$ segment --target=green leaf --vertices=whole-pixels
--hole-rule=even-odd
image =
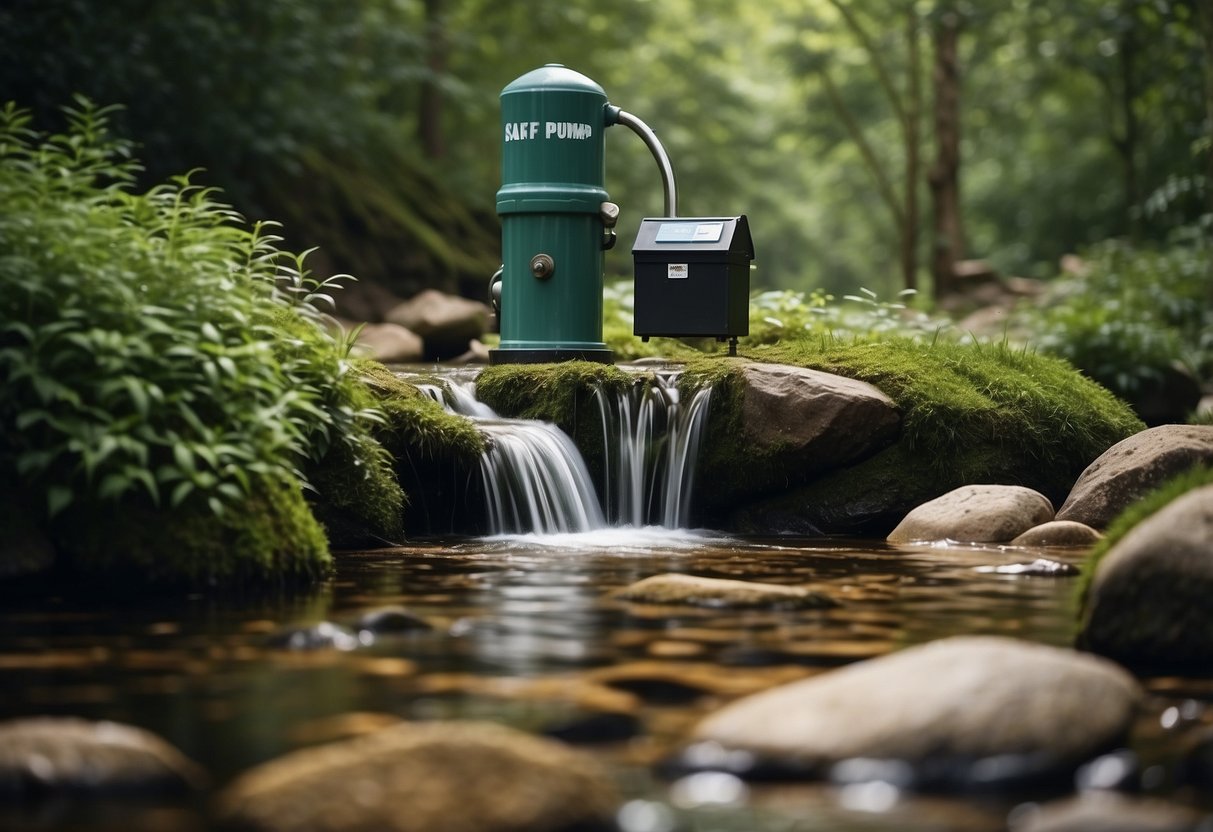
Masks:
[[[47,510],[48,516],[53,518],[69,506],[73,500],[73,493],[71,489],[64,486],[55,485],[48,488],[47,493]]]

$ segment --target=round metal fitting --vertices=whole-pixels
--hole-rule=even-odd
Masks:
[[[534,277],[538,279],[547,279],[552,275],[555,269],[555,264],[553,258],[549,255],[545,253],[538,253],[530,260],[530,268]]]

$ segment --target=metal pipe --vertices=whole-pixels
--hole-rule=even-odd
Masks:
[[[674,171],[667,153],[653,130],[639,118],[620,109],[613,113],[615,122],[624,125],[640,136],[649,149],[658,165],[662,177],[665,203],[665,217],[677,217],[677,198]]]

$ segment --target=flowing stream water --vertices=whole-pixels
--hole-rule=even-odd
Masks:
[[[1017,795],[920,795],[823,784],[745,784],[728,775],[664,780],[654,773],[698,718],[740,695],[953,634],[996,634],[1061,646],[1073,643],[1074,580],[997,570],[1042,556],[1077,564],[1082,552],[959,546],[892,546],[882,541],[802,538],[746,539],[657,525],[684,509],[693,453],[679,451],[661,424],[679,424],[690,449],[691,412],[708,405],[705,398],[682,407],[666,386],[602,408],[622,452],[610,470],[605,511],[594,501],[564,520],[568,501],[559,496],[527,506],[506,486],[488,499],[500,502],[501,535],[414,541],[394,548],[339,554],[334,578],[307,593],[237,598],[207,594],[131,599],[0,586],[0,718],[52,714],[130,722],[158,733],[209,770],[213,789],[189,805],[40,805],[0,809],[0,830],[205,830],[212,794],[242,771],[294,749],[374,730],[399,720],[488,719],[582,744],[609,767],[628,801],[620,817],[622,832],[758,832],[876,830],[1002,830],[1015,806],[1052,795],[1053,789]],[[813,587],[841,601],[836,608],[796,611],[661,609],[622,603],[612,592],[648,575],[669,571]],[[1213,681],[1193,675],[1143,678],[1150,695],[1133,735],[1145,766],[1171,761],[1192,731],[1213,724]],[[499,466],[532,464],[532,454],[509,445],[521,427],[481,411],[476,417],[496,441],[484,475],[501,477]],[[428,629],[382,636],[357,629],[360,615],[388,605],[400,605],[431,624]],[[290,649],[282,634],[325,621],[349,636],[309,649]],[[562,477],[583,478],[557,436],[524,440],[551,449]],[[474,409],[469,388],[448,384],[456,408]],[[529,517],[543,532],[503,533]],[[332,799],[346,799],[338,782]]]

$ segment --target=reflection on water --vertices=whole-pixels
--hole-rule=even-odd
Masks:
[[[736,696],[916,643],[954,634],[999,634],[1062,646],[1072,642],[1074,579],[980,569],[1031,561],[1042,553],[989,547],[917,547],[844,540],[743,540],[657,528],[616,528],[584,534],[467,539],[342,555],[333,581],[309,595],[231,602],[199,595],[135,603],[27,593],[0,598],[0,717],[49,714],[115,719],[154,730],[206,767],[220,786],[236,773],[294,748],[381,727],[397,719],[487,718],[537,732],[601,714],[627,715],[621,741],[597,747],[628,791],[634,817],[676,817],[690,829],[1000,829],[1008,807],[815,785],[777,788],[708,782],[658,783],[648,773],[700,715]],[[836,608],[796,611],[685,609],[629,605],[612,598],[610,591],[651,575],[669,571],[811,587],[842,602]],[[433,624],[432,629],[366,637],[358,649],[287,651],[268,646],[283,627],[327,621],[350,628],[366,609],[398,604]],[[1213,694],[1202,680],[1167,678],[1150,683],[1159,695],[1144,718],[1164,748],[1167,729],[1157,722],[1165,709],[1187,707],[1193,724],[1207,720],[1205,708],[1183,705]],[[1055,562],[1076,563],[1080,553],[1048,554]]]

